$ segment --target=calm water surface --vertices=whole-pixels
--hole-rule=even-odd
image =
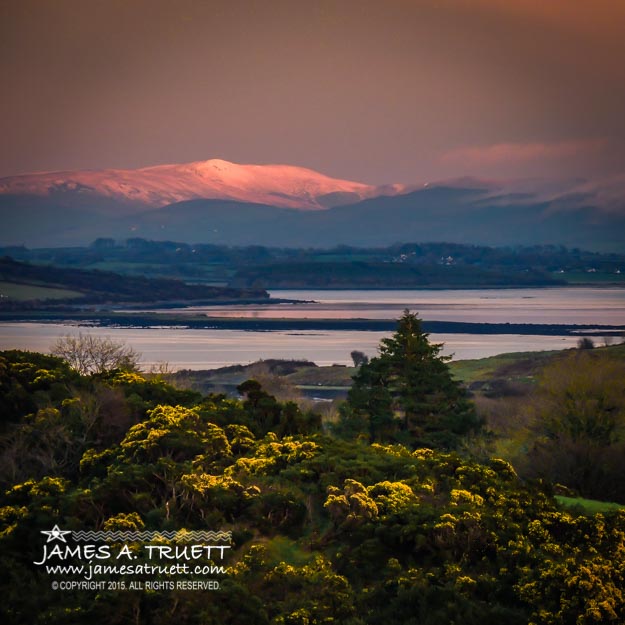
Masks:
[[[550,289],[435,291],[313,291],[303,290],[273,291],[272,296],[291,299],[316,300],[316,304],[294,304],[188,308],[188,312],[203,312],[210,316],[307,318],[342,318],[394,319],[400,316],[403,308],[409,308],[428,320],[526,323],[555,323],[625,325],[625,289],[561,289]],[[18,348],[45,352],[60,335],[88,332],[127,342],[143,355],[142,363],[146,366],[165,361],[173,368],[204,369],[271,358],[304,358],[322,365],[351,363],[350,352],[355,349],[374,356],[380,340],[389,333],[358,331],[316,331],[284,332],[167,328],[96,328],[62,324],[0,323],[0,349]],[[447,334],[431,334],[432,341],[445,343],[444,354],[453,354],[456,359],[478,358],[507,352],[557,349],[575,346],[577,337]]]
[[[0,324],[0,349],[16,348],[43,352],[47,352],[58,337],[69,334],[91,333],[126,342],[142,354],[142,362],[145,367],[165,361],[174,369],[208,369],[234,364],[245,364],[262,359],[276,358],[293,359],[308,359],[320,365],[351,364],[350,352],[355,349],[363,351],[371,356],[375,355],[380,340],[389,334],[380,332],[348,331],[256,332],[250,331],[170,328],[108,328],[78,327],[71,325],[18,323],[14,324]],[[432,334],[429,340],[445,343],[444,354],[453,354],[456,359],[478,358],[513,351],[531,351],[572,347],[578,342],[576,337],[446,334]]]
[[[189,307],[189,312],[203,312],[209,316],[228,317],[263,318],[390,319],[398,318],[406,307],[426,320],[502,323],[546,323],[620,325],[625,324],[625,289],[611,288],[551,288],[535,289],[429,290],[408,291],[350,290],[333,291],[315,290],[271,290],[272,297],[302,300],[314,300],[314,304],[246,305],[222,307]]]

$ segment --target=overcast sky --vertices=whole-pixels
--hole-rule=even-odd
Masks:
[[[286,163],[309,167],[339,177],[372,183],[417,182],[467,175],[486,177],[547,176],[602,176],[625,170],[625,1],[616,0],[142,0],[0,0],[0,143],[0,176],[32,171],[115,167],[123,168],[221,158],[241,163]]]

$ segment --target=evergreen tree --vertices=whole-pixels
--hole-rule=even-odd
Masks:
[[[354,382],[342,411],[339,431],[345,434],[353,434],[366,428],[371,441],[398,441],[414,447],[425,446],[444,448],[456,447],[461,436],[480,430],[481,423],[463,388],[452,378],[447,362],[450,358],[439,354],[443,345],[430,343],[418,317],[406,310],[399,321],[397,330],[394,335],[381,341],[379,356],[372,358],[370,362],[362,365],[354,377]]]

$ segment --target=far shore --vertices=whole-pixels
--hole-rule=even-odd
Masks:
[[[362,319],[288,319],[278,318],[264,319],[207,317],[201,314],[196,315],[168,313],[141,313],[97,311],[29,311],[20,312],[4,311],[0,313],[0,322],[67,323],[73,325],[86,325],[100,327],[132,327],[137,328],[168,327],[256,331],[329,331],[333,330],[391,332],[396,329],[396,320]],[[625,336],[625,325],[536,324],[516,323],[480,323],[425,320],[423,324],[424,330],[430,333],[465,334],[504,334],[548,336]]]

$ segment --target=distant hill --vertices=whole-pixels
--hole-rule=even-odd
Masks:
[[[560,286],[567,283],[541,270],[511,270],[485,269],[480,267],[464,265],[416,264],[411,265],[398,263],[352,261],[350,262],[301,262],[277,263],[240,269],[230,282],[232,286],[247,288],[251,287],[274,288],[402,288],[428,287],[433,288],[548,286]]]
[[[341,244],[360,246],[384,246],[407,241],[439,241],[496,246],[551,244],[601,251],[625,252],[625,215],[588,206],[527,199],[506,202],[505,198],[485,198],[475,190],[439,187],[426,189],[392,197],[383,196],[322,211],[299,211],[262,204],[225,200],[205,199],[191,200],[128,215],[102,201],[96,202],[87,201],[81,206],[52,198],[0,195],[0,221],[3,227],[0,237],[0,245],[25,245],[35,247],[84,245],[99,237],[110,237],[120,240],[135,236],[151,239],[226,245],[253,245],[326,248]]]
[[[168,374],[168,379],[176,384],[177,388],[188,388],[205,393],[226,390],[235,395],[237,385],[259,374],[279,377],[307,395],[322,397],[344,397],[352,382],[353,375],[357,372],[357,368],[337,365],[319,367],[312,362],[268,359],[247,365],[237,365],[208,370],[183,370]],[[562,360],[575,351],[570,349],[552,351],[508,353],[474,360],[454,360],[450,364],[453,375],[476,394],[491,398],[530,397],[536,386],[536,381],[546,367]],[[625,343],[596,348],[593,352],[593,356],[604,361],[625,362]]]
[[[570,182],[548,190],[527,183],[521,193],[519,185],[464,180],[418,188],[395,185],[379,187],[331,178],[310,170],[283,165],[240,165],[216,160],[181,165],[163,166],[130,171],[117,170],[36,174],[0,179],[0,245],[25,245],[33,247],[84,245],[101,236],[120,240],[135,236],[150,239],[225,245],[252,245],[326,248],[341,244],[359,246],[384,246],[407,241],[442,241],[498,246],[550,244],[601,251],[625,252],[625,193],[620,182],[607,188]]]
[[[385,247],[362,247],[338,246],[331,248],[276,248],[254,245],[233,247],[210,244],[189,244],[178,241],[155,241],[134,237],[121,242],[100,237],[87,247],[66,247],[31,249],[18,246],[0,247],[0,254],[24,262],[70,268],[92,269],[153,278],[165,278],[214,286],[220,285],[246,289],[293,288],[466,288],[579,285],[625,286],[625,254],[591,252],[558,246],[506,247],[497,248],[453,243],[406,243]]]
[[[206,198],[270,204],[274,206],[308,210],[322,209],[385,193],[392,193],[404,190],[403,184],[380,187],[331,177],[306,168],[289,165],[270,165],[238,164],[219,159],[187,163],[155,166],[132,170],[117,169],[49,172],[20,175],[0,179],[0,194],[23,195],[51,198],[81,198],[86,203],[102,199],[115,200],[128,208],[159,207],[181,201],[199,198]]]
[[[108,271],[87,270],[35,265],[15,261],[7,256],[0,259],[0,285],[9,285],[14,296],[3,295],[0,305],[3,309],[26,308],[43,304],[63,304],[125,302],[163,302],[181,300],[235,300],[243,298],[265,299],[269,295],[262,289],[240,289],[188,284],[177,280],[147,278],[140,276],[124,276]],[[22,286],[20,297],[16,296],[16,286]]]

